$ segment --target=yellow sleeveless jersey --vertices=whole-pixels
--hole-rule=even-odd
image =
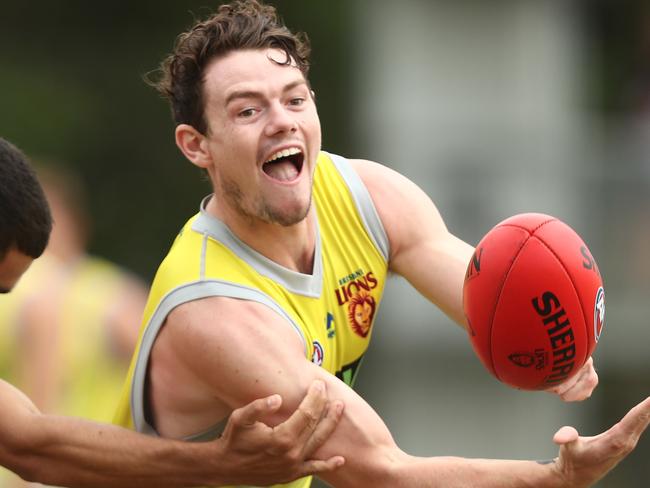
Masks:
[[[241,241],[220,221],[206,212],[203,203],[200,213],[191,218],[180,232],[156,274],[145,311],[140,341],[133,359],[116,419],[117,424],[153,435],[158,435],[146,416],[145,393],[144,389],[149,356],[158,332],[170,311],[180,304],[205,297],[222,296],[255,301],[268,307],[283,317],[301,338],[307,358],[334,374],[349,385],[353,384],[359,365],[368,345],[387,276],[388,240],[369,193],[350,163],[342,157],[322,152],[319,156],[314,178],[313,200],[317,213],[317,234],[313,273],[309,275],[286,269],[260,254]],[[281,487],[304,488],[311,486],[310,476]],[[189,439],[201,441],[216,434],[212,428]]]

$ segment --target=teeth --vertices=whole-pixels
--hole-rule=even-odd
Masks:
[[[288,148],[277,152],[272,155],[269,159],[265,161],[266,163],[271,162],[277,159],[289,157],[289,156],[301,153],[301,152],[298,148],[292,147],[294,148]]]

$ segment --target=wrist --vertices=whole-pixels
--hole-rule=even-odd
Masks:
[[[546,474],[545,478],[549,481],[543,485],[546,487],[551,488],[560,488],[570,486],[567,481],[561,468],[559,462],[559,458],[556,458],[547,460],[537,461],[537,463],[546,469]]]
[[[195,445],[200,449],[200,454],[197,455],[197,459],[201,459],[204,464],[207,468],[205,475],[205,479],[201,481],[200,485],[219,486],[231,484],[232,480],[227,471],[229,467],[229,463],[224,461],[227,457],[227,451],[221,439],[217,439],[209,442],[199,442]]]

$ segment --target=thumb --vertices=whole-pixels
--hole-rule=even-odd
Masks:
[[[572,427],[568,426],[564,426],[559,429],[555,434],[553,438],[553,442],[559,445],[562,445],[577,441],[579,437],[579,435],[576,429]]]

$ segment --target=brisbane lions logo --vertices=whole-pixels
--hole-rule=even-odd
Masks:
[[[367,337],[370,331],[376,308],[376,301],[370,294],[363,290],[350,297],[350,300],[348,306],[348,318],[354,332],[363,338]]]

